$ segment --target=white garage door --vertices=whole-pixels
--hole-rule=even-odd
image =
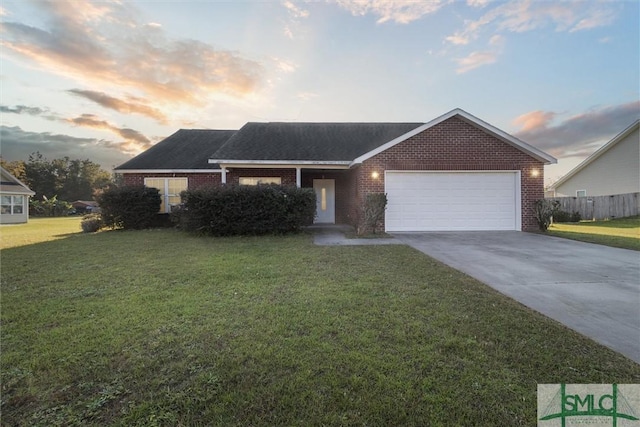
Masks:
[[[388,204],[385,216],[386,231],[451,231],[474,230],[520,230],[520,196],[519,173],[514,171],[498,172],[434,172],[412,171],[387,171],[385,175],[385,189],[388,199]]]

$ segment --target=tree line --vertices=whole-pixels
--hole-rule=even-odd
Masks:
[[[0,157],[0,164],[8,171],[36,193],[32,200],[39,201],[56,198],[63,201],[92,200],[95,191],[103,188],[114,182],[110,173],[101,169],[100,165],[89,160],[71,159],[67,157],[49,160],[39,152],[33,152],[26,161],[22,160],[8,162]]]

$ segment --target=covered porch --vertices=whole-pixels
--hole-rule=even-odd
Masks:
[[[236,185],[249,182],[254,185],[260,183],[273,183],[283,185],[295,185],[301,188],[313,188],[316,193],[317,213],[315,224],[354,224],[356,217],[356,177],[355,170],[351,169],[348,162],[333,162],[325,164],[294,164],[288,165],[269,163],[244,163],[229,163],[221,164],[221,183]]]

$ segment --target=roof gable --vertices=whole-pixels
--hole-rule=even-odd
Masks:
[[[143,170],[197,170],[208,169],[213,170],[220,169],[218,165],[208,163],[208,158],[230,138],[237,131],[231,130],[181,129],[139,155],[114,169],[118,171]]]
[[[31,196],[35,194],[27,185],[23,183],[4,168],[0,166],[0,192],[5,193],[32,195]]]
[[[453,117],[457,117],[477,128],[496,137],[506,143],[535,158],[546,164],[557,163],[555,158],[507,133],[458,108],[451,111],[386,143],[360,156],[353,161],[353,164],[359,164],[372,157],[414,136]]]
[[[285,162],[350,162],[357,157],[420,126],[422,123],[294,123],[276,122],[262,123],[250,122],[245,125],[218,150],[213,155],[210,161],[224,163],[228,161]]]
[[[555,189],[566,182],[596,160],[640,127],[640,119],[638,119],[608,142],[601,147],[561,178],[549,187],[551,189]]]

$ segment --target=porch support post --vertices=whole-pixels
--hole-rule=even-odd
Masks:
[[[296,167],[296,185],[299,189],[301,186],[301,167]]]
[[[227,171],[225,167],[223,166],[221,166],[221,182],[222,184],[226,184],[227,182]]]

